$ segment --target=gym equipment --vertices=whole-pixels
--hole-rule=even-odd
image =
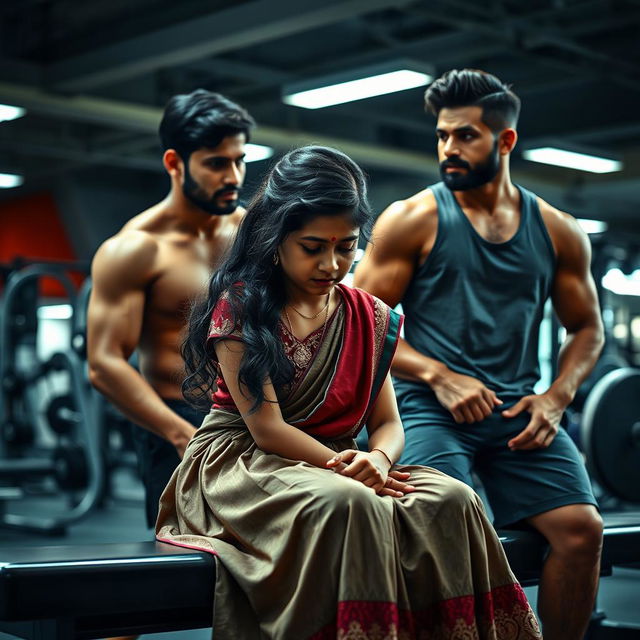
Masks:
[[[30,391],[23,377],[18,375],[9,363],[17,361],[19,356],[23,356],[25,350],[35,352],[36,347],[38,282],[34,280],[25,283],[20,289],[19,295],[15,297],[10,310],[3,307],[1,322],[2,326],[0,337],[1,345],[0,357],[1,385],[0,408],[2,419],[2,434],[4,441],[10,452],[14,453],[22,447],[31,445],[35,438],[34,424],[30,415],[31,403],[27,398]]]
[[[598,360],[591,373],[579,388],[571,405],[572,409],[582,412],[587,398],[599,380],[612,371],[630,366],[628,362],[623,356],[619,354],[612,348],[607,348],[605,345],[605,349]]]
[[[582,416],[581,439],[586,456],[588,470],[607,492],[629,502],[640,503],[640,404],[640,370],[627,367],[609,372],[596,383],[586,400]]]
[[[11,441],[5,441],[5,457],[0,460],[0,478],[10,479],[18,483],[38,478],[49,477],[55,479],[61,489],[71,491],[84,491],[72,507],[52,517],[30,516],[6,513],[0,514],[0,526],[52,534],[62,534],[66,526],[87,515],[96,504],[101,493],[104,480],[103,463],[96,434],[94,409],[89,398],[89,386],[83,362],[75,351],[70,348],[53,354],[47,361],[21,367],[19,350],[26,345],[34,352],[37,323],[37,285],[41,278],[53,278],[63,286],[69,301],[73,304],[75,300],[75,287],[62,268],[54,269],[50,263],[30,266],[9,275],[1,307],[0,328],[0,421],[4,426],[2,433],[12,435]],[[53,431],[58,437],[58,443],[54,450],[39,456],[27,456],[25,445],[33,442],[32,430],[37,418],[36,408],[38,399],[34,391],[34,383],[52,373],[65,373],[69,382],[68,392],[61,398],[51,400],[46,411],[47,418],[53,419]]]
[[[46,413],[48,423],[50,428],[58,434],[62,436],[71,434],[77,427],[80,420],[80,416],[75,410],[75,405],[72,395],[67,393],[59,396],[52,397],[47,406]]]
[[[78,291],[73,309],[72,322],[71,345],[82,360],[86,360],[87,354],[87,348],[86,339],[88,305],[92,287],[92,281],[90,276],[86,277]]]

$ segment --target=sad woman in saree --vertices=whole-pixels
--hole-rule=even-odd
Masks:
[[[373,296],[340,283],[352,265],[356,249],[370,222],[364,175],[356,164],[338,150],[307,146],[287,154],[271,170],[250,205],[229,255],[211,280],[208,298],[194,308],[183,352],[188,371],[184,396],[193,401],[206,400],[211,408],[164,493],[156,529],[158,540],[210,551],[217,564],[213,623],[216,640],[395,639],[540,639],[537,623],[477,496],[463,484],[431,468],[396,466],[405,442],[389,372],[403,318]],[[368,451],[358,451],[353,438],[364,428],[368,433]]]

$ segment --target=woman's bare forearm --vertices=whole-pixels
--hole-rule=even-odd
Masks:
[[[369,451],[376,449],[381,450],[392,464],[396,463],[402,455],[405,443],[404,432],[401,424],[394,421],[390,421],[384,423],[379,426],[369,435],[368,442]]]
[[[261,428],[259,434],[253,433],[254,438],[258,447],[268,453],[272,453],[288,459],[304,461],[316,467],[326,468],[327,461],[333,457],[336,452],[297,428],[283,421],[268,428]]]

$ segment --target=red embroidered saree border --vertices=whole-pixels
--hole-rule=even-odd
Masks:
[[[400,610],[394,602],[346,601],[338,603],[336,621],[311,636],[308,640],[417,640],[422,638],[432,640],[456,640],[506,638],[517,640],[539,638],[539,627],[530,609],[524,592],[518,583],[495,588],[490,592],[477,597],[470,595],[445,600],[419,611]]]

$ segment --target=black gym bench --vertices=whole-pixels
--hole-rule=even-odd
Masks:
[[[215,564],[214,557],[207,553],[150,541],[135,543],[0,549],[0,631],[33,640],[65,640],[85,638],[103,638],[116,635],[151,633],[210,627],[212,622],[212,610]],[[605,515],[605,541],[601,574],[610,575],[613,565],[640,563],[640,515],[635,513]],[[546,549],[545,539],[532,531],[504,530],[499,533],[514,572],[524,586],[537,583]],[[625,640],[640,637],[640,627],[612,622],[601,614],[593,620],[590,638],[601,640]]]

